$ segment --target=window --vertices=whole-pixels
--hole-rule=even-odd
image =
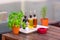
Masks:
[[[10,3],[11,2],[16,2],[20,0],[0,0],[0,4]]]

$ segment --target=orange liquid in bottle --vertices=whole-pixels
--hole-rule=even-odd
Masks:
[[[33,25],[35,29],[37,26],[37,18],[35,14],[33,16]]]
[[[37,19],[33,19],[33,25],[35,29],[37,26]]]

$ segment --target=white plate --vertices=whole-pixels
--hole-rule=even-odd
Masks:
[[[48,26],[37,25],[37,28],[29,29],[27,26],[26,29],[20,28],[20,30],[19,31],[26,34],[31,33],[37,31],[38,28],[48,28]]]

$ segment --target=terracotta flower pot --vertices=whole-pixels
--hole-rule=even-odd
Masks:
[[[19,33],[19,31],[20,27],[13,26],[12,30],[13,34],[18,35]]]
[[[41,25],[46,26],[48,26],[48,18],[41,18]]]

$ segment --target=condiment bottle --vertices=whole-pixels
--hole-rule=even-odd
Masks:
[[[28,19],[27,20],[27,16],[24,16],[23,22],[25,22],[26,23]]]
[[[33,27],[33,20],[32,15],[29,15],[28,22],[29,22],[29,26],[28,26],[31,30]]]
[[[23,26],[22,24],[23,28],[24,30],[27,26],[26,22],[27,24],[27,16],[24,16],[23,21]]]
[[[37,26],[37,18],[35,14],[33,16],[33,25],[35,29]]]

